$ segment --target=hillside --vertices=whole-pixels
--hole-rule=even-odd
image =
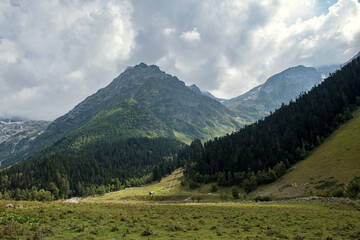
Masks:
[[[360,177],[360,109],[354,113],[354,118],[343,125],[320,146],[312,152],[309,157],[295,165],[291,171],[273,183],[261,187],[251,194],[253,195],[273,196],[275,198],[290,198],[302,196],[307,196],[336,190],[337,188],[342,187],[349,182],[356,176]],[[297,187],[291,187],[296,183]]]

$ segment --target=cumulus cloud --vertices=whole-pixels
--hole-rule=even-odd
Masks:
[[[360,50],[360,3],[356,0],[301,0],[295,1],[283,0],[245,1],[225,0],[220,2],[215,0],[201,1],[190,0],[182,1],[159,0],[155,2],[138,0],[128,1],[107,0],[48,1],[8,1],[0,1],[0,116],[8,115],[25,116],[29,118],[53,119],[68,111],[86,97],[107,84],[127,67],[142,62],[150,64],[158,64],[162,70],[177,76],[188,84],[196,84],[203,90],[209,90],[219,97],[234,97],[262,83],[269,77],[289,67],[301,64],[315,66],[344,63]]]
[[[180,35],[180,39],[181,38],[185,40],[190,42],[194,42],[201,41],[200,33],[198,32],[197,28],[194,28],[192,31],[184,32]]]

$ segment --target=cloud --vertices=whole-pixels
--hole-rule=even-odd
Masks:
[[[192,31],[184,32],[180,35],[180,39],[181,38],[185,40],[190,42],[194,42],[201,41],[200,33],[198,32],[197,28],[194,28]]]
[[[48,119],[53,119],[68,111],[80,101],[100,88],[108,84],[119,72],[118,63],[128,58],[135,46],[134,35],[130,21],[132,8],[127,1],[34,1],[30,2],[26,1],[8,1],[4,1],[0,9],[0,80],[3,84],[0,99],[1,103],[0,115],[22,115],[29,118]]]
[[[201,1],[190,0],[178,1],[159,0],[155,2],[138,0],[128,1],[107,0],[47,1],[8,1],[0,1],[0,116],[9,115],[23,116],[36,119],[53,119],[65,113],[89,95],[108,84],[127,67],[143,62],[150,64],[158,64],[163,71],[177,76],[189,85],[195,83],[203,90],[209,90],[219,97],[234,97],[262,83],[269,77],[289,67],[301,64],[312,66],[343,63],[360,51],[360,3],[356,0],[341,0],[337,1],[307,0],[292,1],[284,0],[245,1],[225,0],[220,2],[215,0]]]
[[[164,32],[164,35],[168,36],[169,35],[176,32],[176,29],[174,28],[165,28],[163,32]]]

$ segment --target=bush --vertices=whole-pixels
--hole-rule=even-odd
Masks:
[[[197,182],[193,181],[194,180],[189,180],[189,186],[191,189],[195,189],[199,187],[198,186]]]
[[[339,188],[333,192],[332,195],[334,197],[344,197],[344,189],[340,188]]]
[[[254,176],[249,177],[251,178],[247,178],[244,180],[242,185],[246,193],[248,193],[256,189],[257,187],[256,177]]]
[[[356,198],[357,195],[360,191],[360,178],[356,177],[348,184],[347,190],[348,196],[351,198]]]
[[[217,188],[215,184],[212,184],[211,186],[211,190],[209,191],[213,192],[217,192]]]
[[[257,198],[256,196],[254,200],[257,201],[266,202],[267,201],[271,201],[271,198],[267,196],[257,196]]]
[[[239,199],[239,193],[237,189],[238,188],[233,187],[235,188],[232,188],[232,195],[234,199]]]
[[[181,180],[181,186],[184,186],[182,187],[186,186],[186,181],[185,180]]]
[[[226,193],[222,192],[220,196],[220,199],[223,201],[227,201],[228,197],[228,195]]]
[[[198,195],[193,198],[196,200],[198,201],[196,202],[200,202],[201,198],[202,200],[201,196]]]

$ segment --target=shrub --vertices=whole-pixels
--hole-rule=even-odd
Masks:
[[[334,197],[344,197],[344,189],[340,188],[339,188],[333,192],[332,195]]]
[[[271,198],[267,196],[256,196],[254,200],[257,201],[266,202],[267,201],[271,201]]]
[[[197,182],[193,181],[194,180],[189,180],[189,187],[192,189],[196,189],[198,186]]]
[[[196,202],[200,202],[201,198],[202,200],[201,196],[198,195],[193,198],[196,200],[198,201]]]
[[[232,188],[232,195],[234,199],[239,199],[239,193],[237,189],[238,188],[233,187],[235,188]]]
[[[227,201],[228,197],[228,195],[226,193],[222,192],[220,196],[220,197],[222,201]]]

